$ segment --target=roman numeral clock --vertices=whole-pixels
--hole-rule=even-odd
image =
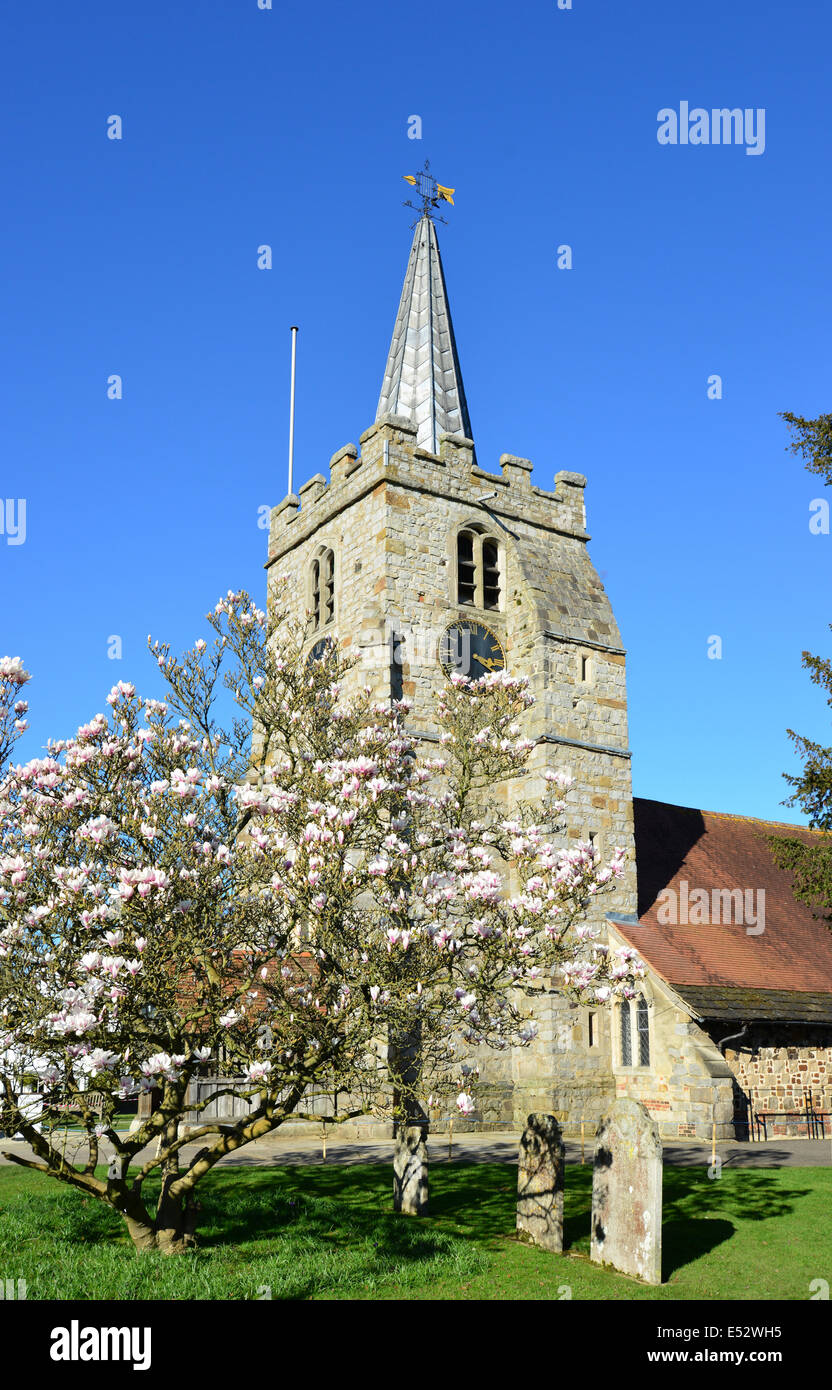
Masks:
[[[481,621],[465,619],[459,619],[448,625],[441,636],[438,651],[439,661],[446,675],[460,674],[472,680],[476,680],[495,671],[504,669],[506,664],[505,652],[497,636],[491,628]]]

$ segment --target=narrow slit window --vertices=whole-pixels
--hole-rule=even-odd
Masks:
[[[313,626],[316,630],[321,625],[321,570],[320,561],[314,560],[312,567],[312,608]]]
[[[589,1011],[587,1015],[587,1025],[588,1045],[591,1049],[597,1045],[597,1024],[595,1012]]]
[[[324,557],[324,622],[329,623],[334,619],[335,611],[335,579],[334,552],[329,550]]]
[[[590,657],[586,655],[581,655],[580,662],[581,671],[580,672],[580,678],[582,683],[589,683],[591,678],[591,664]]]
[[[619,1017],[621,1061],[622,1066],[628,1067],[632,1066],[632,1047],[630,1006],[628,1002],[623,1002],[618,1005]]]

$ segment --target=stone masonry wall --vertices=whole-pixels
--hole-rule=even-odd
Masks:
[[[533,1003],[533,1013],[539,1033],[530,1045],[499,1054],[483,1047],[474,1055],[480,1067],[480,1081],[476,1088],[477,1109],[474,1123],[486,1129],[496,1125],[522,1129],[532,1111],[554,1114],[567,1134],[578,1134],[583,1120],[587,1131],[590,1135],[616,1095],[610,1066],[609,1023],[606,1011],[573,1006],[555,990],[544,990]],[[591,1046],[588,1019],[590,1011],[593,1015]]]
[[[726,1048],[725,1056],[742,1095],[738,1109],[742,1107],[742,1099],[749,1101],[754,1112],[775,1112],[784,1116],[783,1120],[767,1120],[767,1132],[772,1135],[807,1135],[807,1124],[786,1118],[786,1112],[805,1112],[806,1094],[810,1093],[814,1110],[826,1114],[825,1128],[828,1135],[832,1110],[832,1026],[825,1028],[803,1024],[757,1022],[751,1025],[748,1036]],[[717,1028],[723,1036],[730,1030],[730,1025],[721,1023]]]

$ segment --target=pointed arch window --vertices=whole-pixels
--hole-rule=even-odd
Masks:
[[[457,602],[461,605],[472,606],[488,610],[499,610],[501,598],[501,565],[500,546],[496,539],[486,534],[483,527],[471,526],[461,530],[457,537]]]
[[[334,552],[328,548],[313,560],[310,577],[312,626],[316,630],[332,622],[335,615],[335,567]]]

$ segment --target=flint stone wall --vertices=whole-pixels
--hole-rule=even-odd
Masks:
[[[798,1023],[759,1022],[752,1024],[747,1035],[725,1051],[725,1060],[736,1078],[738,1129],[743,1120],[747,1123],[747,1101],[755,1112],[774,1112],[784,1117],[767,1121],[767,1132],[774,1137],[801,1137],[807,1135],[807,1124],[786,1112],[805,1112],[806,1096],[810,1095],[814,1110],[825,1115],[824,1131],[829,1135],[832,1110],[832,1027],[825,1028]],[[722,1036],[731,1029],[731,1025],[721,1023]]]

